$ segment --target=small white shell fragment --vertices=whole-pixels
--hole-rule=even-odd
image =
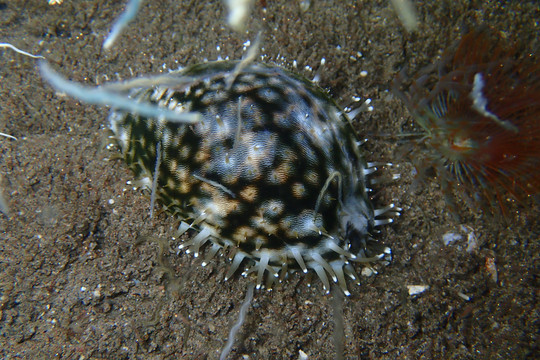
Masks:
[[[227,0],[226,2],[229,12],[228,19],[228,23],[230,27],[237,31],[242,31],[245,25],[247,16],[249,15],[250,10],[253,0]]]
[[[467,234],[469,235],[467,237],[468,245],[466,249],[466,251],[470,253],[473,252],[478,249],[479,246],[476,235],[475,234],[471,228],[471,232]]]
[[[465,245],[462,241],[459,246],[461,250],[462,246],[466,245],[465,250],[470,253],[474,252],[478,249],[479,245],[478,239],[472,227],[465,225],[460,225],[459,230],[455,231],[449,231],[442,235],[442,241],[444,245],[456,245],[460,240],[468,239]]]
[[[311,1],[309,0],[300,0],[299,2],[300,10],[305,13],[306,12],[308,11],[311,5]]]
[[[467,295],[461,292],[459,292],[457,293],[459,297],[460,297],[466,301],[470,301],[470,297]]]
[[[407,31],[412,32],[416,30],[418,26],[418,17],[416,9],[413,3],[409,0],[390,0],[402,24]]]
[[[407,285],[409,295],[412,296],[417,295],[422,293],[426,290],[430,288],[429,287],[428,285]]]
[[[306,360],[308,359],[308,355],[300,349],[299,351],[299,355],[298,359],[301,360]]]
[[[361,271],[361,275],[367,277],[369,277],[373,275],[374,273],[373,269],[372,269],[368,267],[364,267]]]
[[[448,246],[449,244],[462,239],[462,236],[458,234],[452,232],[448,232],[443,235],[442,240],[444,244],[444,245]]]

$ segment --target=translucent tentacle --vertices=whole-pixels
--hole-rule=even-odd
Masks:
[[[262,283],[264,272],[267,268],[270,257],[269,253],[265,251],[261,252],[261,256],[260,260],[257,264],[258,270],[257,274],[257,278],[256,289],[260,289]]]
[[[237,252],[229,269],[224,279],[226,281],[234,274],[243,260],[244,260],[245,256],[243,253],[239,252]]]
[[[210,249],[201,265],[204,267],[206,266],[217,253],[221,248],[221,246],[215,243],[213,243],[211,249]]]
[[[329,293],[330,285],[328,278],[324,269],[322,266],[316,263],[312,263],[310,267],[315,271],[322,282],[326,293]]]
[[[336,276],[338,280],[338,283],[343,292],[346,296],[350,296],[350,292],[348,290],[346,281],[343,270],[343,265],[341,262],[337,261],[331,263],[331,265]]]
[[[332,278],[334,282],[337,282],[337,278],[331,266],[322,258],[323,257],[316,252],[314,250],[311,254],[311,255],[315,262],[322,266],[328,273]]]
[[[300,252],[296,247],[291,247],[290,250],[294,257],[297,262],[301,268],[304,273],[307,273],[308,271],[304,261]]]

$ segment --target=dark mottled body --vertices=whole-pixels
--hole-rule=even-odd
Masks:
[[[171,74],[170,79],[178,79],[177,85],[169,80],[167,85],[135,90],[131,96],[142,102],[147,102],[179,112],[199,112],[202,116],[202,121],[189,125],[161,119],[146,118],[130,113],[113,112],[110,121],[128,164],[138,178],[151,188],[158,163],[156,197],[164,206],[184,220],[180,229],[194,228],[200,233],[188,243],[197,253],[200,246],[208,240],[213,243],[212,254],[224,246],[237,248],[231,272],[246,258],[253,260],[260,284],[265,270],[276,276],[280,268],[300,266],[304,271],[308,268],[314,269],[328,288],[327,273],[346,291],[344,272],[356,277],[347,260],[364,256],[363,249],[374,221],[374,212],[366,194],[366,163],[360,155],[352,127],[344,114],[316,85],[281,68],[257,64],[248,64],[238,72],[238,62],[223,61],[196,65]]]

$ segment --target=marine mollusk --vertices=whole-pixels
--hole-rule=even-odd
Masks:
[[[441,60],[433,66],[421,71],[405,93],[398,91],[415,117],[418,124],[426,130],[426,135],[421,141],[425,146],[424,153],[443,181],[443,186],[460,185],[468,193],[493,209],[503,209],[508,196],[520,200],[530,195],[540,193],[540,64],[531,52],[520,53],[513,47],[509,47],[487,30],[466,34],[458,45],[446,51]]]
[[[328,291],[329,285],[328,274],[348,294],[345,275],[358,279],[349,261],[366,261],[366,245],[373,227],[389,221],[375,219],[383,210],[374,210],[366,194],[366,175],[373,171],[372,165],[365,162],[359,151],[357,139],[346,115],[314,84],[281,68],[253,63],[247,65],[236,61],[218,61],[195,65],[168,75],[166,84],[132,90],[131,98],[178,112],[193,112],[201,114],[201,121],[191,124],[179,123],[161,118],[148,118],[129,112],[111,112],[110,124],[129,166],[147,188],[154,188],[155,198],[171,212],[183,219],[180,228],[181,233],[191,228],[199,233],[183,245],[198,255],[201,245],[209,241],[208,257],[212,257],[222,248],[235,248],[232,265],[226,278],[230,277],[245,259],[252,265],[249,271],[257,273],[257,287],[261,286],[265,272],[269,273],[265,284],[270,287],[281,270],[284,275],[288,268],[314,269]]]

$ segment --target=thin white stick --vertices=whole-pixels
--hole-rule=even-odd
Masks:
[[[2,136],[15,140],[17,140],[17,138],[11,135],[0,132],[0,136]]]
[[[140,7],[142,0],[130,0],[126,6],[125,10],[119,17],[114,24],[109,34],[105,40],[103,44],[103,49],[109,49],[114,43],[117,38],[130,21],[134,19]]]
[[[162,118],[179,123],[196,123],[200,121],[201,117],[200,113],[192,112],[180,112],[171,110],[146,103],[140,102],[112,91],[108,91],[99,87],[88,87],[65,79],[54,71],[45,61],[40,61],[39,67],[42,77],[50,83],[55,89],[78,99],[86,103],[109,106],[116,109],[132,112],[148,118]]]
[[[39,55],[34,55],[25,51],[19,49],[11,44],[7,43],[0,43],[0,48],[8,48],[13,50],[16,52],[29,57],[39,59],[45,59],[43,56]]]
[[[253,298],[254,288],[254,284],[250,284],[247,290],[245,299],[241,307],[239,312],[239,316],[237,321],[231,329],[229,333],[229,337],[227,342],[220,355],[220,360],[225,360],[231,351],[234,344],[235,338],[242,325],[245,320],[247,312]]]

